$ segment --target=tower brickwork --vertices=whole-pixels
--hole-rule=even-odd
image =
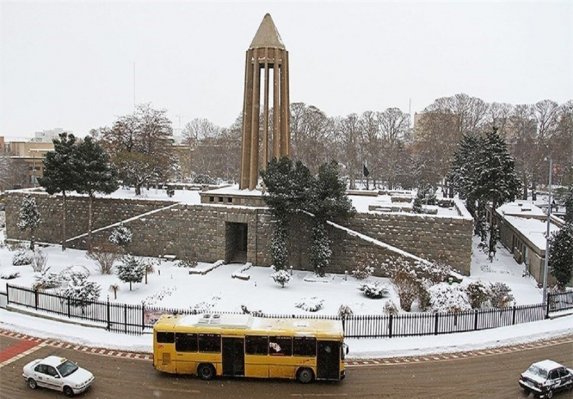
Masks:
[[[240,189],[255,189],[258,183],[259,171],[266,168],[269,161],[273,158],[279,159],[285,156],[289,156],[290,140],[289,117],[289,77],[288,52],[285,47],[270,14],[266,14],[246,54],[245,69],[241,159]]]

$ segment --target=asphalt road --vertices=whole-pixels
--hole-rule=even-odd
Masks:
[[[156,372],[150,361],[109,357],[66,349],[59,349],[49,346],[41,347],[34,352],[0,368],[0,398],[61,398],[63,394],[44,389],[30,390],[21,375],[23,365],[31,360],[53,354],[70,358],[94,373],[96,380],[91,390],[77,397],[84,398],[118,399],[129,398],[182,398],[374,398],[525,398],[517,383],[519,373],[527,368],[534,361],[549,358],[573,367],[573,335],[568,343],[552,344],[542,348],[522,350],[517,349],[509,353],[485,355],[449,360],[427,361],[405,364],[356,366],[348,368],[346,379],[339,383],[316,383],[304,385],[291,381],[240,379],[218,379],[207,382],[199,380],[195,377],[179,377]],[[0,336],[0,350],[6,350],[18,343],[17,339]],[[565,392],[554,396],[558,399],[573,398],[573,392]]]

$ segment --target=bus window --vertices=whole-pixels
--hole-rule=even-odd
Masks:
[[[221,352],[221,340],[220,335],[216,334],[198,334],[198,346],[200,352]]]
[[[172,332],[157,332],[156,335],[156,339],[157,343],[174,343],[175,339],[175,334]]]
[[[176,342],[175,347],[177,352],[197,352],[198,348],[197,338],[197,334],[176,333]]]
[[[276,336],[269,338],[269,354],[272,356],[292,356],[292,345],[293,345],[291,337],[286,337]]]
[[[253,355],[268,355],[269,342],[268,341],[268,336],[245,336],[245,342],[246,348],[245,350],[246,354]]]
[[[312,337],[293,337],[293,354],[296,356],[316,356],[316,339]]]

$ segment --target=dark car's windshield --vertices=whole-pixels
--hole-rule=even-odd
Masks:
[[[529,367],[528,372],[533,373],[531,374],[537,375],[544,378],[547,378],[548,374],[547,370],[545,370],[535,365],[533,365]]]
[[[68,360],[56,367],[62,377],[65,377],[75,372],[78,368],[78,366],[72,362]]]

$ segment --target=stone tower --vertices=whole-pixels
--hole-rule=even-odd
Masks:
[[[270,159],[275,158],[279,159],[289,155],[290,140],[289,119],[289,79],[288,52],[285,47],[270,14],[266,14],[263,19],[246,53],[244,99],[242,133],[240,189],[256,189],[260,169],[265,169]],[[263,98],[263,111],[261,116],[261,94]],[[272,121],[269,109],[272,105]],[[272,125],[272,137],[269,130]]]

